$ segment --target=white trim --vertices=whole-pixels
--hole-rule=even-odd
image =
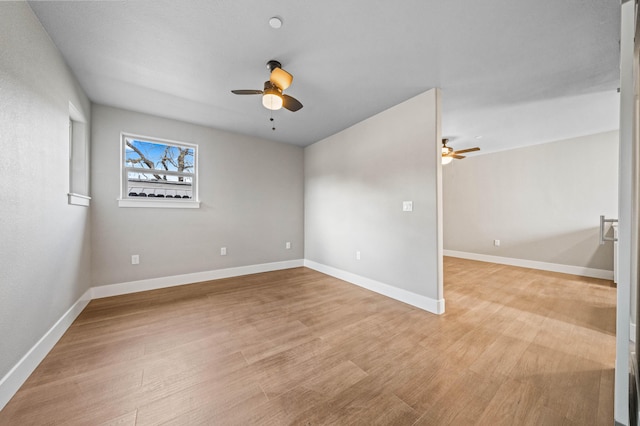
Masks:
[[[444,301],[444,268],[443,251],[444,247],[443,230],[444,229],[443,188],[442,155],[442,148],[441,144],[442,138],[442,98],[441,89],[435,88],[436,110],[436,114],[435,121],[436,125],[435,144],[435,164],[436,196],[436,230],[437,269],[436,273],[437,279],[437,292],[436,297]],[[444,305],[441,310],[444,312]]]
[[[254,265],[159,278],[110,285],[93,287],[86,291],[0,381],[0,411],[6,405],[49,352],[88,304],[93,299],[131,293],[199,282],[292,268],[303,266],[303,259],[292,260]]]
[[[609,280],[613,280],[613,271],[569,265],[558,264],[524,259],[511,258],[450,250],[444,250],[444,256],[456,257],[466,259],[507,265],[548,271]]]
[[[164,199],[158,199],[154,198],[153,200],[145,199],[118,199],[118,206],[126,208],[200,208],[200,201],[172,201]]]
[[[73,205],[86,206],[90,206],[90,203],[91,197],[79,194],[72,193],[68,193],[68,204]]]
[[[101,286],[96,286],[92,288],[92,295],[93,299],[108,297],[138,292],[182,285],[252,274],[294,268],[303,266],[303,259],[293,260],[230,268],[163,277],[113,284]]]
[[[630,341],[634,343],[635,343],[636,339],[636,324],[633,322],[631,322],[630,325]]]
[[[89,192],[89,148],[86,119],[83,113],[69,100],[69,183],[68,204],[88,207],[90,198],[91,197],[70,191]]]
[[[49,352],[55,345],[70,326],[87,305],[91,299],[91,289],[89,288],[62,316],[40,339],[18,362],[0,381],[0,409],[1,411]]]
[[[81,123],[86,123],[86,120],[84,116],[81,111],[77,108],[75,106],[70,100],[69,103],[69,118],[73,121]]]
[[[636,44],[640,41],[635,39],[637,19],[637,2],[623,0],[621,3],[620,48],[620,109],[618,179],[618,234],[616,331],[616,363],[614,381],[614,418],[616,422],[626,425],[630,424],[630,406],[637,405],[630,398],[630,379],[635,372],[630,367],[632,359],[630,355],[633,348],[629,343],[630,327],[632,308],[632,290],[637,286],[638,254],[636,250],[638,239],[637,233],[639,192],[637,185],[637,175],[640,164],[638,157],[639,142],[636,103],[638,71],[637,66]]]
[[[444,313],[445,307],[445,299],[437,300],[377,281],[355,274],[329,266],[305,259],[304,266],[317,271],[356,285],[380,294],[424,310],[433,313],[440,314]]]
[[[199,145],[195,143],[166,139],[126,132],[120,132],[120,196],[118,199],[118,207],[125,207],[165,208],[200,208],[199,195]],[[128,197],[127,185],[125,161],[126,155],[125,138],[137,139],[150,142],[158,142],[162,144],[192,148],[194,151],[194,170],[191,174],[192,180],[192,201],[181,201],[179,205],[175,205],[167,200],[154,200],[150,202],[147,200],[143,200]]]

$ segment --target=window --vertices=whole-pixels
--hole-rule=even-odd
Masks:
[[[121,196],[119,202],[119,207],[158,207],[181,208],[198,208],[199,204],[197,188],[197,145],[123,133],[121,137]]]
[[[90,206],[89,185],[89,155],[86,122],[81,112],[70,102],[69,105],[69,182],[68,203],[73,205]]]

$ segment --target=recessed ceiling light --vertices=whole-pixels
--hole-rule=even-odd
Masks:
[[[277,29],[281,28],[282,24],[282,19],[278,17],[273,17],[269,19],[269,24],[272,28]]]
[[[477,135],[479,136],[475,136],[475,140],[476,138],[478,140],[483,138],[483,136],[481,135]]]

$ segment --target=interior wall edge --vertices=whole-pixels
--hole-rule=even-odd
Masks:
[[[438,277],[440,272],[438,242],[437,170],[440,166],[441,150],[437,152],[438,116],[437,89],[430,89],[406,101],[379,113],[327,138],[306,147],[304,151],[304,258],[344,271],[363,276],[435,301],[444,299]],[[404,211],[403,203],[411,201],[412,208]]]
[[[445,310],[445,299],[434,299],[403,289],[368,278],[343,270],[306,259],[304,259],[304,266],[333,277],[358,286],[393,299],[435,314],[443,314]]]
[[[501,264],[520,267],[555,272],[581,276],[600,279],[613,280],[613,271],[569,265],[550,263],[525,259],[512,258],[450,250],[444,249],[444,256],[447,256],[485,262]]]

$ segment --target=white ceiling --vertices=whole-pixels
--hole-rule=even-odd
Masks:
[[[484,153],[615,129],[618,125],[619,0],[346,0],[241,0],[142,0],[134,1],[33,1],[29,3],[92,101],[303,146],[313,143],[433,87],[442,88],[443,136],[451,138],[455,150],[479,144]],[[231,89],[260,89],[269,76],[265,64],[270,59],[277,59],[295,78],[287,92],[305,105],[299,112],[274,111],[276,131],[271,131],[270,112],[262,107],[260,97],[231,95]],[[285,24],[278,31],[267,25],[270,17],[279,15]]]

